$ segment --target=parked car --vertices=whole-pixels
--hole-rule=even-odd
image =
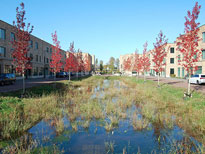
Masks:
[[[0,85],[3,85],[1,86],[8,84],[14,84],[16,80],[15,74],[9,73],[3,73],[5,74],[0,74]]]
[[[205,83],[205,74],[197,74],[199,75],[194,75],[191,77],[189,82],[195,84],[200,84]]]
[[[63,78],[67,77],[67,73],[65,72],[60,72],[56,74],[56,77],[59,78]]]

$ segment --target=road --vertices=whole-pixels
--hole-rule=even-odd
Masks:
[[[160,77],[160,81],[161,83],[165,83],[171,85],[175,87],[185,88],[186,89],[188,85],[187,82],[189,82],[185,79],[169,78]],[[191,89],[194,90],[201,92],[205,94],[205,84],[200,85],[192,84],[191,85]],[[156,81],[157,83],[157,80],[158,82],[157,77],[154,77],[148,76],[150,77],[146,77],[146,79]]]
[[[171,85],[175,87],[185,88],[186,90],[187,86],[187,80],[183,79],[170,78],[166,78],[160,77],[160,81],[161,83],[165,83]],[[43,79],[45,78],[40,78],[38,79],[29,79],[25,80],[26,84],[26,88],[28,88],[45,84],[48,84],[54,82],[53,78],[49,78]],[[15,84],[14,85],[10,85],[0,86],[0,93],[4,92],[8,92],[20,90],[22,89],[22,80],[17,80]],[[205,94],[205,84],[201,85],[197,85],[191,84],[192,91],[193,90],[195,90],[201,92]],[[153,77],[149,76],[150,77],[146,77],[146,79],[156,81],[157,83],[157,77]],[[56,81],[63,80],[67,79],[65,78],[56,78]],[[141,78],[143,78],[142,75]]]

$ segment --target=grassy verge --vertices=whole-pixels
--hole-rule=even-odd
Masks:
[[[21,134],[34,125],[41,119],[47,120],[51,126],[54,126],[57,134],[61,134],[64,130],[64,124],[61,118],[66,115],[71,124],[72,131],[78,131],[79,127],[82,127],[88,130],[91,120],[100,120],[100,126],[103,126],[108,132],[119,126],[119,120],[129,118],[134,130],[139,131],[146,129],[149,129],[150,122],[154,128],[158,129],[165,128],[172,128],[175,123],[182,128],[189,134],[193,136],[203,144],[205,144],[205,96],[199,93],[194,93],[193,98],[184,100],[183,95],[184,89],[175,88],[165,84],[158,88],[156,83],[152,81],[143,82],[143,80],[129,77],[106,77],[96,76],[90,78],[77,80],[69,82],[67,81],[58,81],[55,86],[53,84],[45,85],[28,89],[26,97],[22,99],[18,98],[21,92],[9,93],[1,94],[0,99],[0,148],[7,145],[1,143],[1,139],[9,139]],[[140,109],[132,113],[128,113],[127,110],[133,107],[133,105]],[[137,115],[142,115],[142,119]],[[159,135],[158,141],[160,141],[160,137]]]
[[[137,80],[136,78],[121,78],[121,80],[136,90],[136,100],[142,107],[142,111],[145,116],[152,120],[157,120],[162,118],[166,121],[165,117],[174,118],[177,125],[187,131],[187,133],[193,136],[204,144],[205,144],[205,96],[202,94],[197,92],[193,93],[193,97],[188,99],[184,99],[183,96],[185,89],[181,88],[176,88],[166,84],[163,84],[159,89],[154,81],[148,81],[144,83],[141,79]]]

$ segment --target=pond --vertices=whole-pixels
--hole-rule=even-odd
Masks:
[[[198,152],[201,143],[196,140],[175,124],[175,119],[174,115],[162,114],[158,115],[157,111],[153,109],[149,111],[151,105],[136,103],[136,94],[134,90],[121,81],[115,80],[102,80],[91,86],[87,85],[82,87],[76,88],[72,93],[79,93],[75,97],[71,96],[65,97],[64,103],[60,106],[62,114],[62,116],[49,119],[43,119],[24,134],[16,140],[19,142],[23,142],[27,148],[32,148],[41,149],[48,148],[45,150],[56,148],[58,152],[73,154],[109,154],[113,153],[117,154],[150,153],[184,153]],[[6,152],[5,148],[0,153]]]

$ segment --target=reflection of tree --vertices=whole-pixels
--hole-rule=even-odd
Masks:
[[[155,140],[158,144],[158,149],[161,150],[161,145],[166,145],[166,143],[168,140],[168,138],[167,138],[169,135],[167,131],[165,130],[166,128],[164,125],[163,121],[160,120],[160,119],[156,119],[158,120],[155,120],[152,124],[154,132],[153,137],[154,135]]]

